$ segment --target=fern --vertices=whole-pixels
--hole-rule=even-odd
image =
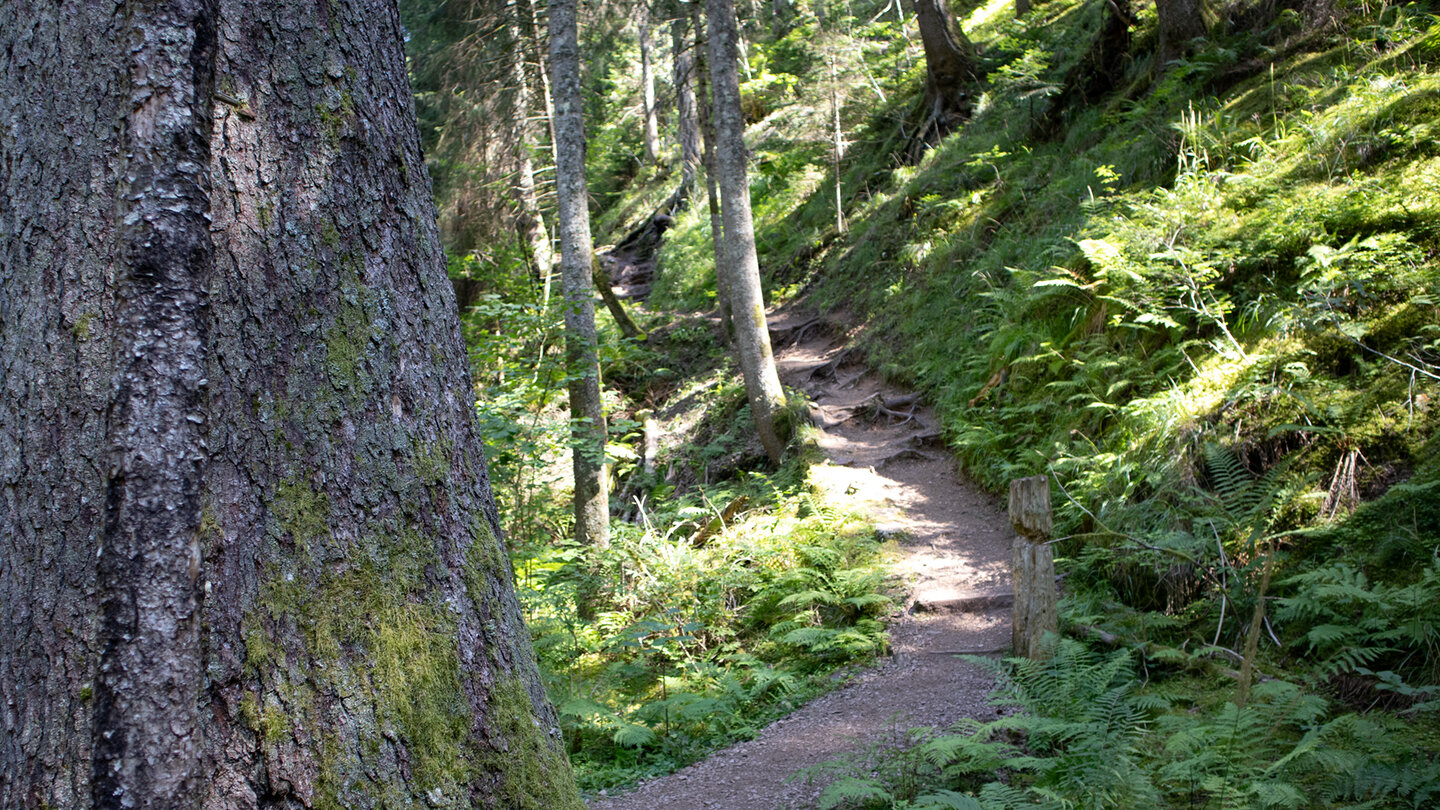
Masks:
[[[819,810],[835,810],[835,808],[854,808],[872,806],[878,803],[884,806],[892,806],[895,798],[887,791],[870,781],[853,777],[845,777],[827,786],[819,798],[818,803]]]
[[[1278,600],[1277,618],[1298,627],[1305,652],[1315,658],[1321,677],[1357,672],[1362,669],[1393,671],[1399,679],[1416,679],[1422,684],[1434,684],[1440,672],[1440,563],[1433,562],[1421,571],[1416,581],[1404,587],[1370,582],[1362,570],[1345,563],[1336,563],[1289,578],[1281,584],[1292,590],[1293,595]]]
[[[1242,515],[1252,511],[1261,503],[1261,494],[1254,485],[1254,480],[1232,451],[1216,443],[1206,443],[1203,448],[1207,474],[1213,487],[1228,511],[1235,515]]]
[[[620,724],[613,732],[612,739],[617,745],[636,748],[643,747],[655,741],[657,734],[647,726],[626,722]]]
[[[942,790],[937,792],[927,793],[918,797],[908,805],[909,810],[988,810],[976,798],[949,790]]]

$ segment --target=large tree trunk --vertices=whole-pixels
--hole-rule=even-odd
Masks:
[[[717,173],[720,190],[726,260],[717,265],[717,284],[722,278],[721,292],[729,301],[737,351],[758,436],[771,463],[779,463],[785,442],[779,422],[785,402],[770,346],[760,279],[749,193],[744,128],[736,66],[736,24],[731,0],[707,0],[706,5],[713,101]]]
[[[394,5],[388,1],[133,0],[126,4],[8,0],[0,6],[0,287],[0,649],[0,807],[298,808],[315,806],[580,807],[515,598],[472,413],[473,397],[421,156]]]
[[[1157,22],[1159,37],[1159,61],[1162,67],[1186,55],[1194,39],[1205,36],[1206,28],[1202,14],[1200,0],[1156,0]]]
[[[601,401],[592,275],[593,249],[589,223],[585,177],[585,144],[577,24],[577,0],[557,0],[549,6],[549,47],[554,97],[553,127],[556,157],[556,179],[559,209],[557,224],[561,245],[561,269],[572,425],[575,523],[574,536],[579,544],[598,547],[608,546],[608,495],[604,467],[606,427]]]
[[[944,0],[913,0],[927,65],[924,99],[924,118],[918,137],[919,141],[934,142],[954,128],[969,113],[968,88],[974,79],[975,55],[973,46],[955,21]]]

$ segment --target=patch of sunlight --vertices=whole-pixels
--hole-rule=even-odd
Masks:
[[[1412,161],[1402,169],[1400,179],[1394,188],[1406,190],[1402,202],[1408,213],[1427,219],[1440,216],[1440,157]]]
[[[977,8],[962,23],[962,27],[968,34],[978,29],[994,22],[1003,15],[1008,16],[1013,14],[1014,5],[1013,0],[989,0]]]
[[[1182,384],[1176,384],[1154,396],[1134,400],[1124,407],[1124,412],[1130,417],[1166,433],[1178,431],[1220,408],[1236,385],[1242,381],[1258,363],[1268,361],[1268,355],[1253,353],[1244,359],[1216,354],[1208,356],[1195,367],[1196,375]]]

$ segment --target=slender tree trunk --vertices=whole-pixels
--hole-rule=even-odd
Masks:
[[[771,350],[759,274],[749,194],[744,129],[736,67],[736,25],[731,0],[706,0],[713,99],[718,182],[720,186],[726,262],[717,266],[717,279],[724,278],[723,290],[729,298],[738,354],[752,412],[761,442],[772,463],[779,463],[785,441],[779,422],[786,404]]]
[[[926,61],[927,71],[924,98],[924,120],[920,134],[921,139],[937,140],[952,129],[968,113],[967,95],[969,84],[974,80],[975,54],[973,46],[955,21],[944,0],[913,0]]]
[[[534,57],[540,82],[546,129],[549,137],[552,166],[555,162],[555,149],[554,106],[548,68],[546,61],[546,48],[541,46],[540,35],[541,26],[539,12],[535,0],[514,0],[521,6],[520,13],[526,39],[526,50]],[[548,307],[552,292],[552,285],[554,270],[554,253],[553,248],[550,252],[551,272],[544,276],[542,286],[542,307]],[[537,187],[537,202],[540,195]],[[523,24],[528,18],[528,25]]]
[[[540,207],[536,188],[533,155],[536,145],[531,117],[532,96],[526,62],[525,38],[522,28],[521,15],[529,13],[517,2],[504,10],[511,41],[511,54],[512,114],[514,122],[514,143],[518,165],[518,186],[521,213],[518,222],[538,280],[544,290],[548,290],[554,262],[550,239]]]
[[[726,264],[725,256],[724,231],[717,180],[718,172],[715,145],[716,137],[712,113],[713,109],[709,65],[700,4],[695,2],[692,7],[695,36],[695,55],[699,122],[704,141],[703,158],[705,169],[708,208],[712,237],[712,249],[716,271],[717,303],[722,331],[727,344],[733,345],[734,331],[730,300],[720,269]]]
[[[686,19],[677,16],[671,23],[673,58],[673,82],[676,92],[677,138],[680,148],[681,187],[687,196],[694,184],[698,166],[701,161],[700,135],[694,87],[696,68],[695,52],[686,44]]]
[[[1016,17],[1023,17],[1029,13],[1032,7],[1031,0],[1015,0]]]
[[[659,152],[658,120],[655,96],[652,44],[650,38],[650,9],[648,3],[642,0],[637,9],[638,42],[641,59],[641,80],[644,126],[644,145],[647,163],[657,165]]]
[[[597,254],[592,254],[592,275],[595,286],[620,331],[625,337],[642,341],[647,337],[626,311],[614,292],[611,279],[602,259]]]
[[[577,0],[558,0],[549,6],[549,45],[554,95],[554,119],[557,188],[559,211],[557,222],[561,246],[561,273],[565,312],[567,358],[570,371],[569,395],[572,420],[575,522],[575,540],[584,546],[603,547],[608,546],[608,496],[604,464],[606,427],[601,400],[592,274],[593,250],[589,223],[585,179],[585,144],[577,24]]]
[[[830,75],[830,96],[833,128],[832,133],[832,166],[834,178],[835,208],[837,233],[845,234],[846,230],[843,204],[840,165],[845,146],[840,116],[839,84],[838,80],[835,55],[832,51],[828,56]]]
[[[1201,10],[1201,0],[1157,0],[1156,6],[1159,35],[1159,60],[1162,67],[1186,55],[1194,39],[1205,36],[1206,29]]]
[[[522,622],[473,419],[473,396],[419,145],[394,3],[353,1],[133,0],[125,4],[10,0],[0,5],[0,199],[0,493],[0,806],[8,808],[290,808],[328,806],[580,807]]]

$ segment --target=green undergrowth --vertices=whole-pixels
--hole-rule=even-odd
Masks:
[[[1209,34],[1172,65],[1157,65],[1155,7],[1139,3],[1124,60],[1079,92],[1111,2],[1051,0],[1017,21],[1011,4],[997,0],[965,9],[980,61],[968,119],[936,144],[915,144],[924,58],[886,3],[858,2],[820,24],[808,15],[750,20],[744,84],[758,248],[771,302],[854,312],[870,364],[934,404],[945,438],[973,480],[1000,494],[1017,476],[1050,476],[1066,634],[1049,663],[1003,666],[1004,717],[994,723],[909,735],[825,772],[843,777],[824,799],[831,807],[1421,807],[1433,805],[1440,734],[1440,445],[1434,401],[1440,376],[1440,27],[1433,4],[1334,3],[1340,26],[1314,29],[1292,3],[1208,3]],[[641,345],[604,334],[616,522],[612,548],[592,554],[569,546],[559,317],[525,284],[496,284],[468,320],[493,475],[533,630],[581,782],[591,791],[675,767],[756,728],[830,682],[824,673],[880,650],[884,600],[874,544],[864,521],[817,502],[804,483],[805,453],[771,474],[749,432],[744,395],[712,323],[684,314],[714,307],[714,263],[703,193],[665,235]],[[592,158],[601,241],[616,241],[673,189],[674,174],[639,164],[623,42],[596,72]],[[647,418],[672,435],[648,466],[642,452]],[[582,621],[574,601],[579,585],[601,595]],[[842,136],[837,158],[830,100],[838,102]]]
[[[607,549],[578,548],[570,539],[568,426],[560,313],[524,288],[482,295],[464,319],[478,391],[477,412],[489,453],[492,485],[505,527],[517,588],[551,698],[556,706],[581,790],[591,793],[676,769],[730,742],[751,737],[766,724],[843,681],[844,672],[886,650],[884,619],[893,608],[885,586],[884,554],[868,519],[825,503],[806,479],[818,452],[802,430],[793,442],[786,465],[770,471],[754,433],[739,375],[713,324],[701,318],[663,318],[638,311],[650,337],[643,343],[622,339],[606,315],[601,318],[601,357],[610,435],[611,543]],[[645,459],[646,422],[663,429],[667,437],[655,458]]]
[[[982,661],[1001,681],[993,699],[1001,717],[989,722],[968,721],[952,729],[908,729],[857,754],[810,770],[806,777],[827,782],[818,803],[821,810],[887,808],[914,810],[1017,810],[1021,808],[1330,808],[1431,807],[1440,797],[1440,767],[1403,723],[1393,718],[1335,708],[1296,684],[1277,679],[1259,684],[1244,705],[1215,697],[1214,682],[1197,677],[1148,678],[1132,650],[1097,653],[1077,641],[1052,637],[1051,656],[1045,660]]]
[[[1060,569],[1067,575],[1072,634],[1130,648],[1116,675],[1114,705],[1125,725],[1132,750],[1095,754],[1118,763],[1110,773],[1079,772],[1116,806],[1428,806],[1438,740],[1434,694],[1440,683],[1440,448],[1434,404],[1440,374],[1440,27],[1433,4],[1336,3],[1339,27],[1319,30],[1283,6],[1233,2],[1211,8],[1209,36],[1173,65],[1157,65],[1154,6],[1140,6],[1124,64],[1084,101],[1060,106],[1074,77],[1094,68],[1087,54],[1111,5],[1097,0],[1052,0],[1019,21],[1005,2],[975,8],[965,23],[982,56],[969,120],[928,150],[913,143],[923,66],[893,29],[830,26],[751,45],[751,62],[775,77],[751,91],[761,97],[750,131],[758,244],[772,302],[801,298],[813,310],[849,309],[864,322],[858,341],[873,365],[934,403],[947,441],[975,481],[1000,494],[1017,476],[1050,475]],[[861,807],[1061,806],[1089,795],[1052,758],[1070,743],[1012,723],[974,738],[1001,746],[981,761],[1014,776],[995,784],[977,764],[953,785],[967,797],[920,801],[921,789],[845,799]],[[665,307],[704,309],[714,303],[707,214],[690,210],[666,239],[655,300]],[[845,151],[839,166],[843,221],[837,222],[828,126],[828,53],[840,41],[859,46],[841,70]],[[1264,727],[1242,752],[1203,741],[1254,722]],[[1237,691],[1240,670],[1250,668],[1251,696]],[[1036,724],[1050,710],[1019,702]],[[1047,740],[1038,752],[1015,740]]]
[[[517,581],[540,659],[549,679],[582,789],[593,791],[676,769],[731,741],[750,738],[766,724],[834,685],[833,673],[882,652],[887,642],[882,621],[892,602],[882,591],[884,570],[873,529],[863,517],[834,511],[801,489],[783,490],[759,475],[727,486],[700,487],[684,495],[665,493],[643,509],[636,524],[616,522],[610,549],[588,553],[562,542],[516,548]],[[599,593],[592,620],[580,619],[576,611],[576,592],[581,580]],[[721,519],[738,502],[742,505],[727,522]]]

